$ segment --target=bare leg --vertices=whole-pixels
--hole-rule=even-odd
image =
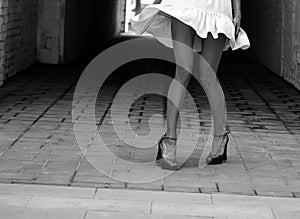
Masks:
[[[193,52],[190,48],[192,47],[193,39],[195,32],[193,29],[180,21],[178,19],[172,18],[172,22],[171,24],[173,44],[175,57],[177,65],[176,67],[175,80],[177,81],[186,87],[188,85],[190,78],[190,73],[184,69],[179,66],[181,65],[186,67],[191,73],[193,66]],[[166,135],[170,137],[177,138],[176,129],[179,112],[175,105],[168,99],[167,106],[167,131]],[[177,102],[180,107],[184,99],[185,95],[185,90],[178,86],[174,81],[171,83],[168,95],[173,97]],[[189,47],[187,48],[183,46],[178,43],[176,43],[177,41],[184,44]]]
[[[225,133],[225,100],[223,91],[221,86],[217,80],[216,74],[222,54],[226,37],[224,34],[219,34],[219,39],[214,39],[209,32],[207,39],[203,39],[203,45],[201,53],[202,58],[206,60],[200,59],[199,65],[200,77],[200,82],[209,100],[209,103],[212,111],[214,123],[214,134],[221,135]],[[215,153],[220,145],[221,138],[216,138],[214,137],[212,145],[212,152]]]

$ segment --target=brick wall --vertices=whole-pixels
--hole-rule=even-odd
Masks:
[[[37,0],[0,0],[0,85],[2,85],[4,80],[13,75],[17,72],[31,65],[36,59],[36,48],[37,16],[38,9]]]
[[[300,90],[300,2],[297,0],[285,0],[284,21],[284,26],[283,47],[283,64],[282,75],[285,79],[296,87]]]
[[[299,0],[242,0],[242,26],[246,31],[249,36],[251,43],[251,48],[243,53],[247,56],[247,57],[256,61],[291,83],[300,90],[300,74],[299,69],[300,57],[299,52],[300,40],[300,5]]]
[[[283,30],[282,26],[283,18],[283,0],[243,0],[242,3],[242,26],[246,31],[249,36],[251,43],[250,49],[246,52],[249,57],[257,61],[267,67],[272,71],[279,75],[281,74],[282,60],[282,42]]]
[[[41,5],[44,1],[36,0],[0,0],[0,87],[6,79],[23,69],[38,61],[39,49],[43,48],[45,41],[43,37],[44,31],[48,34],[54,34],[50,32],[57,27],[46,26],[44,22],[40,23],[46,30],[42,30],[42,34],[38,35],[39,15],[39,2]],[[64,62],[74,61],[80,57],[86,57],[94,50],[98,52],[97,48],[101,48],[109,40],[123,31],[125,12],[125,0],[86,0],[83,5],[81,0],[66,0],[64,39]],[[46,7],[47,11],[41,13],[55,13],[56,8],[53,6],[62,7],[61,5],[53,3],[52,0],[46,0],[48,4],[52,3],[53,7]],[[50,19],[53,26],[58,24],[54,19]],[[52,38],[56,40],[57,35]]]

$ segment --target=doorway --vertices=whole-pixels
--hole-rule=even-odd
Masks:
[[[125,24],[124,33],[127,34],[132,35],[130,34],[135,35],[135,34],[132,29],[130,22],[130,18],[131,18],[138,14],[148,5],[153,4],[155,0],[126,0],[126,7],[125,20]]]

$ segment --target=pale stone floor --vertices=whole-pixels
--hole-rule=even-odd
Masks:
[[[222,165],[210,166],[203,166],[203,157],[210,149],[204,146],[210,142],[211,116],[209,105],[205,93],[199,84],[192,80],[188,88],[196,103],[197,109],[192,108],[192,98],[186,98],[182,113],[181,139],[178,143],[178,160],[188,159],[177,172],[163,171],[153,163],[156,150],[155,144],[164,130],[165,99],[160,95],[148,94],[137,99],[131,106],[128,116],[121,111],[141,92],[146,92],[158,85],[142,78],[134,83],[135,89],[128,88],[117,95],[115,121],[120,129],[119,137],[112,128],[111,111],[112,101],[120,85],[128,79],[141,73],[156,70],[168,74],[175,69],[168,63],[161,63],[147,60],[131,63],[120,69],[105,83],[97,97],[96,110],[96,120],[100,135],[110,152],[99,149],[99,139],[90,131],[94,128],[88,120],[92,114],[91,96],[88,94],[72,101],[77,82],[85,66],[79,64],[66,66],[36,65],[6,81],[0,90],[0,180],[2,187],[16,185],[16,192],[24,184],[59,186],[67,186],[66,190],[78,187],[80,192],[83,186],[88,191],[108,191],[114,199],[117,190],[120,197],[115,198],[128,197],[123,213],[128,211],[147,215],[155,212],[162,215],[172,213],[176,215],[216,217],[221,216],[210,213],[214,204],[229,215],[236,211],[253,213],[251,203],[244,209],[238,202],[244,197],[248,200],[276,200],[274,205],[258,206],[254,212],[261,214],[261,218],[279,217],[289,212],[280,208],[277,213],[277,203],[287,201],[299,206],[300,188],[300,92],[280,78],[254,63],[241,61],[236,63],[226,62],[222,63],[218,76],[224,90],[227,109],[227,127],[231,131],[228,152],[228,161]],[[165,194],[173,194],[192,198],[196,194],[199,199],[211,201],[198,208],[190,199],[184,204],[175,202],[162,204],[146,199],[137,210],[131,202],[131,196],[136,197],[137,190],[150,191]],[[30,208],[29,215],[38,213],[43,209],[56,209],[55,204],[59,203],[57,195],[53,198],[46,197],[55,207],[43,206],[42,197],[32,198],[35,194],[4,194],[1,189],[1,203],[11,199],[11,203],[20,198],[20,212],[24,212],[24,208]],[[74,206],[82,205],[75,218],[92,218],[99,213],[104,217],[106,213],[92,211],[105,209],[106,204],[91,209],[87,203],[94,203],[94,196],[80,198],[75,200],[61,199],[68,212],[75,215]],[[78,124],[79,135],[76,140],[72,120],[72,108],[76,115],[74,122]],[[138,138],[150,133],[149,121],[150,119],[153,137],[146,139]],[[113,201],[107,211],[115,211],[118,201]],[[130,133],[124,119],[129,119],[130,126],[137,135]],[[227,200],[232,200],[238,204],[227,208]],[[224,205],[213,201],[215,196],[217,200],[224,200]],[[123,216],[118,213],[111,213],[117,218]],[[297,212],[291,211],[289,216],[294,217]],[[18,206],[11,204],[13,213]],[[10,204],[2,206],[9,211]],[[79,147],[77,140],[85,145]],[[59,215],[64,213],[60,210],[55,212]],[[125,194],[128,189],[131,193]]]
[[[108,218],[112,219],[127,218],[149,219],[164,218],[188,219],[199,218],[239,218],[261,218],[265,219],[282,218],[299,218],[300,212],[300,199],[295,198],[251,196],[215,193],[211,194],[203,194],[176,192],[156,191],[143,191],[119,189],[55,186],[41,185],[0,184],[0,205],[1,218],[7,218],[11,219],[20,218],[24,219],[39,218],[71,218],[77,219]]]

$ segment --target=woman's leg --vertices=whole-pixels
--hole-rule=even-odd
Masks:
[[[190,77],[190,73],[184,69],[179,66],[183,66],[192,73],[193,66],[193,52],[192,47],[193,39],[195,32],[193,29],[180,21],[178,19],[172,18],[171,24],[171,28],[173,43],[175,57],[177,65],[176,66],[175,79],[185,87],[188,85]],[[176,130],[177,123],[179,112],[176,106],[168,99],[167,104],[167,129],[166,136],[175,138],[177,137]],[[177,101],[175,104],[180,106],[184,99],[185,95],[185,89],[177,85],[174,80],[171,84],[169,89],[168,96],[170,96]],[[186,45],[187,47],[182,46],[181,44],[177,43],[177,41]]]
[[[226,36],[223,34],[219,34],[219,38],[215,39],[212,36],[210,32],[207,38],[203,40],[201,55],[202,56],[199,63],[200,82],[208,98],[210,106],[212,111],[214,123],[214,135],[221,135],[225,133],[226,124],[225,117],[225,99],[224,94],[222,88],[217,79],[217,71],[222,54],[223,49],[225,44]],[[221,138],[214,138],[212,145],[212,152],[216,153],[220,145]]]

